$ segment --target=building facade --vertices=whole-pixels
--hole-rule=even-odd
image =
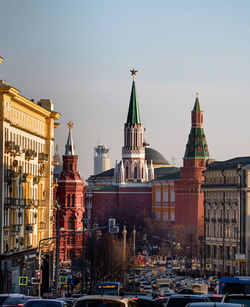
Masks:
[[[0,166],[0,210],[1,214],[0,235],[1,280],[4,287],[0,290],[7,291],[18,291],[18,277],[22,274],[34,274],[36,253],[40,240],[52,236],[53,222],[53,213],[52,209],[53,201],[53,164],[54,130],[58,125],[55,121],[60,117],[59,113],[55,112],[52,101],[44,98],[36,103],[22,96],[17,89],[1,81],[0,84],[0,99],[1,107],[0,114],[1,118],[0,149],[0,157],[1,161]]]
[[[204,263],[210,264],[212,270],[206,273],[222,275],[249,275],[249,250],[250,238],[249,234],[250,228],[249,220],[250,212],[250,157],[241,157],[225,161],[208,161],[206,169],[204,173],[205,181],[202,187],[204,194],[204,236],[203,240],[204,248]],[[242,260],[241,262],[236,260]]]
[[[180,179],[175,180],[175,225],[183,225],[189,233],[193,233],[196,237],[203,235],[204,213],[204,207],[203,203],[204,197],[201,187],[203,180],[203,172],[205,169],[206,161],[209,157],[208,148],[205,135],[203,128],[203,112],[200,105],[198,94],[197,92],[194,107],[191,113],[191,122],[192,124],[183,161],[183,167],[180,168]]]
[[[77,168],[78,157],[75,153],[72,131],[73,124],[70,121],[68,124],[69,130],[67,142],[65,148],[65,153],[63,156],[63,161],[62,170],[58,181],[58,185],[56,191],[56,196],[59,213],[59,227],[60,235],[64,235],[60,239],[59,256],[62,268],[71,267],[72,260],[81,258],[82,252],[82,233],[75,234],[75,232],[83,230],[84,199],[85,197],[85,188],[83,180]],[[56,223],[55,224],[54,230],[56,234]],[[56,221],[56,211],[54,219]],[[56,249],[55,245],[54,249]]]
[[[110,149],[105,145],[97,145],[99,146],[95,147],[94,164],[94,175],[96,175],[106,171],[110,169],[110,159],[108,155]]]

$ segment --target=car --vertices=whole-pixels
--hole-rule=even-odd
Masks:
[[[207,298],[203,295],[194,295],[180,294],[176,294],[170,296],[166,305],[166,307],[185,307],[188,303],[195,302],[209,302],[208,298]]]
[[[0,294],[0,307],[2,307],[4,303],[7,299],[8,297],[13,296],[23,296],[21,294],[17,294],[9,293],[7,294]]]
[[[225,295],[217,294],[207,294],[206,296],[209,300],[211,302],[222,302],[223,296]]]
[[[68,297],[64,297],[66,298],[59,298],[57,299],[65,302],[66,302],[68,307],[69,307],[73,306],[73,302],[78,298]]]
[[[143,296],[140,295],[136,296],[131,296],[131,298],[135,301],[137,306],[140,307],[162,307],[163,305],[163,300],[153,295],[151,296]]]
[[[18,295],[10,295],[6,300],[3,305],[3,307],[10,307],[23,306],[26,301],[32,299],[36,300],[39,298],[37,297],[32,296]]]
[[[131,298],[127,297],[111,296],[105,295],[87,295],[89,296],[82,297],[78,299],[73,303],[73,307],[89,307],[87,306],[96,307],[103,307],[105,304],[105,307],[136,307],[136,305],[135,301]]]
[[[222,302],[225,303],[229,303],[240,304],[244,304],[247,306],[245,307],[250,307],[250,294],[227,294],[223,297]]]
[[[69,305],[65,302],[61,300],[55,299],[38,299],[34,300],[33,299],[26,301],[23,307],[68,307]]]
[[[190,303],[185,307],[245,307],[245,305],[239,304],[224,303],[218,302],[209,302],[211,303],[204,302],[206,303],[203,302],[199,303]]]

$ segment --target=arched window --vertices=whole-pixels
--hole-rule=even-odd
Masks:
[[[125,175],[127,181],[128,179],[128,172],[129,174],[128,164],[126,167],[126,174]]]
[[[76,206],[75,205],[75,194],[73,194],[72,197],[72,207]]]
[[[137,179],[137,166],[135,166],[134,169],[134,179]]]
[[[70,194],[68,194],[67,197],[67,207],[70,207]]]
[[[68,222],[68,230],[74,230],[74,221],[73,217],[69,217]]]

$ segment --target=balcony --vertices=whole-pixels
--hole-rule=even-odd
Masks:
[[[10,231],[11,235],[15,235],[19,233],[19,225],[18,224],[14,224],[10,226]]]
[[[38,156],[38,162],[40,163],[44,163],[48,162],[48,154],[43,153],[39,153]]]
[[[20,176],[20,180],[19,178],[20,182],[24,183],[27,182],[27,178],[28,174],[26,173],[22,173]]]
[[[224,220],[222,218],[218,218],[218,222],[222,222]]]
[[[5,198],[4,201],[4,205],[8,207],[14,208],[14,209],[18,207],[19,207],[19,199],[17,198]]]
[[[37,153],[33,150],[29,150],[31,149],[25,151],[25,159],[32,160],[36,157],[37,157]]]
[[[39,225],[39,230],[45,230],[46,228],[46,223],[42,222],[40,222]]]
[[[6,153],[10,153],[12,155],[20,155],[21,152],[20,147],[21,146],[17,145],[12,141],[6,141],[5,144],[5,151]]]
[[[11,169],[6,169],[4,172],[4,177],[5,181],[10,181],[10,182],[14,180],[15,180],[15,171]]]
[[[25,233],[32,233],[33,232],[33,228],[32,224],[26,224],[25,229]]]
[[[229,218],[225,218],[224,221],[225,223],[229,223]]]
[[[234,218],[230,220],[232,221],[231,222],[235,224],[236,224],[237,220]]]
[[[39,184],[40,182],[40,178],[42,177],[38,176],[35,176],[33,179],[33,184]]]
[[[212,222],[216,222],[216,218],[212,218],[211,220]]]

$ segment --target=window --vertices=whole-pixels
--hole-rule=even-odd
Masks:
[[[163,200],[166,204],[168,201],[168,189],[167,189],[163,191]]]
[[[73,217],[69,217],[68,222],[68,230],[74,230],[74,221]]]
[[[128,166],[126,166],[126,172],[125,177],[127,181],[128,179],[128,175],[129,173]]]
[[[171,202],[175,202],[175,192],[173,188],[171,191]]]
[[[217,256],[217,246],[213,246],[213,258],[216,258]]]
[[[70,194],[68,194],[67,197],[67,207],[70,207]]]
[[[166,212],[165,214],[164,212],[163,220],[166,221],[168,220],[168,212]]]
[[[138,167],[136,165],[134,168],[134,178],[136,181],[137,177],[137,171]]]
[[[208,244],[207,247],[207,257],[211,257],[211,248]]]
[[[157,191],[156,189],[156,202],[158,202],[158,204],[161,200],[161,192],[159,188]]]
[[[73,194],[72,197],[72,205],[74,208],[75,204],[75,194]]]
[[[156,220],[160,220],[161,218],[160,212],[156,212],[156,217],[155,215]]]
[[[74,170],[73,169],[73,164],[71,162],[70,167],[70,171]]]
[[[174,221],[175,219],[175,213],[173,213],[175,212],[171,213],[171,221]]]

